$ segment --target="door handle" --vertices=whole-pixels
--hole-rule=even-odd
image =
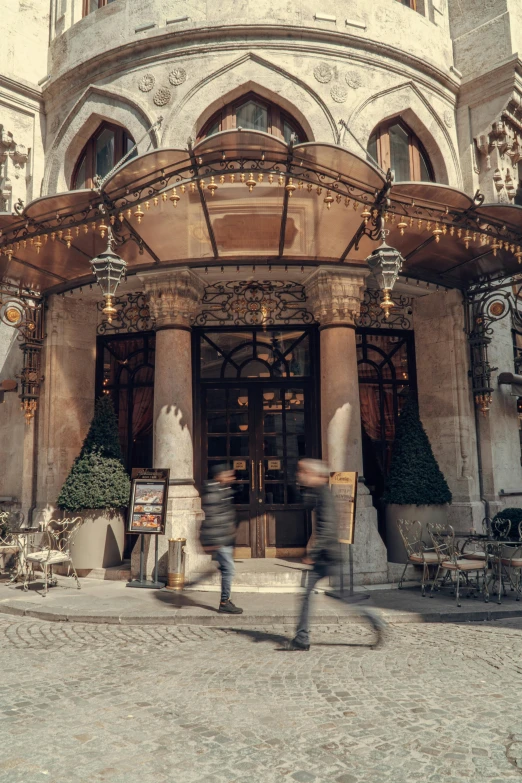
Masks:
[[[260,492],[263,488],[262,473],[263,466],[262,465],[262,460],[259,460],[258,466],[259,474],[258,472],[259,478],[259,488]]]
[[[252,491],[255,491],[255,465],[254,460],[251,460],[251,487]]]

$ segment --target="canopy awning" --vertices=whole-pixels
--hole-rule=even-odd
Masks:
[[[501,204],[487,205],[447,186],[425,183],[400,183],[393,185],[377,167],[347,150],[331,144],[309,143],[291,146],[270,135],[253,131],[232,130],[213,135],[187,150],[161,149],[136,157],[118,167],[96,190],[78,190],[36,199],[18,214],[0,214],[0,279],[30,291],[57,292],[93,282],[89,261],[107,247],[107,228],[111,225],[116,241],[114,249],[128,264],[128,274],[180,265],[205,266],[228,264],[282,264],[294,265],[339,264],[364,268],[366,258],[380,242],[377,217],[385,212],[386,242],[399,250],[405,259],[402,275],[449,287],[465,288],[483,278],[498,279],[517,274],[522,253],[522,208]]]

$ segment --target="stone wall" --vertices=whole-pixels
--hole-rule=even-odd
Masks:
[[[429,438],[436,458],[453,495],[453,502],[449,510],[449,520],[458,529],[468,529],[473,526],[479,527],[484,514],[483,505],[480,501],[475,430],[475,414],[468,372],[469,364],[469,352],[464,326],[464,309],[460,292],[454,291],[446,293],[440,292],[416,298],[414,302],[414,321],[418,392],[420,416]]]
[[[40,403],[38,443],[38,518],[51,514],[56,500],[73,462],[79,452],[94,412],[97,309],[95,298],[91,300],[77,296],[71,297],[52,296],[50,300],[46,318],[47,337],[43,353],[42,366],[44,378]]]

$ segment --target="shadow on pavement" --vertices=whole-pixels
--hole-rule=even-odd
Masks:
[[[188,597],[187,595],[163,590],[154,591],[154,597],[163,603],[171,605],[173,608],[180,609],[184,607],[195,607],[205,609],[217,613],[218,609],[214,606],[209,605],[195,601]]]
[[[222,628],[223,631],[248,637],[255,643],[264,642],[277,643],[275,644],[286,645],[289,641],[288,637],[278,634],[267,632],[254,630],[235,628]]]

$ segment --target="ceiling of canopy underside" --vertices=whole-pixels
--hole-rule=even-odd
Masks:
[[[79,190],[36,199],[20,215],[0,214],[0,279],[35,291],[59,291],[92,281],[89,261],[107,248],[107,227],[112,225],[116,240],[115,251],[127,261],[129,274],[179,265],[264,264],[312,265],[326,263],[365,267],[365,259],[380,242],[374,221],[379,211],[386,211],[387,243],[400,250],[405,260],[403,275],[451,287],[465,288],[484,276],[499,278],[518,273],[522,238],[522,208],[501,204],[485,205],[450,187],[426,183],[400,183],[390,186],[381,170],[345,149],[330,144],[308,143],[289,148],[284,142],[264,133],[234,130],[217,134],[197,144],[192,150],[159,149],[126,162],[102,184],[99,190]]]

